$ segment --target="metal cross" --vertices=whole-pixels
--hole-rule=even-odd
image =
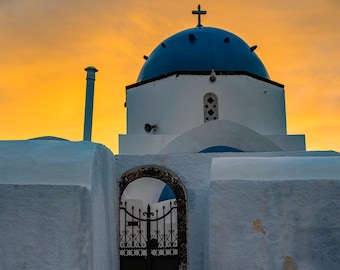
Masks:
[[[201,20],[201,14],[205,15],[206,13],[207,15],[207,12],[203,10],[200,9],[200,5],[198,5],[198,10],[196,10],[192,11],[192,14],[198,15],[198,23],[197,27],[202,27]]]

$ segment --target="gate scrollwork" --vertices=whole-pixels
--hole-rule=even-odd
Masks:
[[[136,209],[133,205],[129,205],[126,201],[120,203],[121,228],[120,231],[120,250],[121,262],[130,258],[145,258],[146,265],[146,269],[153,269],[152,262],[153,258],[176,258],[176,269],[187,270],[187,213],[186,196],[184,188],[180,180],[177,176],[167,169],[159,166],[143,166],[124,173],[120,179],[119,183],[120,200],[125,189],[130,183],[138,179],[147,177],[157,179],[168,185],[172,190],[177,200],[169,200],[168,205],[163,205],[162,209],[154,209],[148,204],[146,211],[143,209]]]

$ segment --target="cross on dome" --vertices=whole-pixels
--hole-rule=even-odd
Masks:
[[[198,5],[198,10],[194,10],[193,9],[192,14],[197,15],[198,15],[198,23],[197,27],[202,27],[201,20],[201,15],[203,15],[207,14],[207,11],[203,10],[202,11],[200,5]]]

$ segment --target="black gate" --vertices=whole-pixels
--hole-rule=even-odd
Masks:
[[[126,201],[120,203],[120,270],[150,270],[155,269],[170,270],[179,269],[179,264],[177,222],[177,202],[169,200],[162,208],[151,211],[150,204],[145,211],[141,209],[135,209],[134,205],[129,205]]]

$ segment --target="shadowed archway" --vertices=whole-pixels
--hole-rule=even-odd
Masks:
[[[132,169],[124,173],[121,177],[119,181],[119,200],[121,201],[124,191],[130,183],[136,180],[143,178],[151,178],[159,180],[163,182],[170,187],[176,198],[177,212],[177,228],[178,250],[178,256],[179,262],[178,269],[183,270],[187,270],[187,206],[186,193],[181,181],[174,173],[167,169],[163,167],[155,165],[151,165],[147,166],[143,166]]]

